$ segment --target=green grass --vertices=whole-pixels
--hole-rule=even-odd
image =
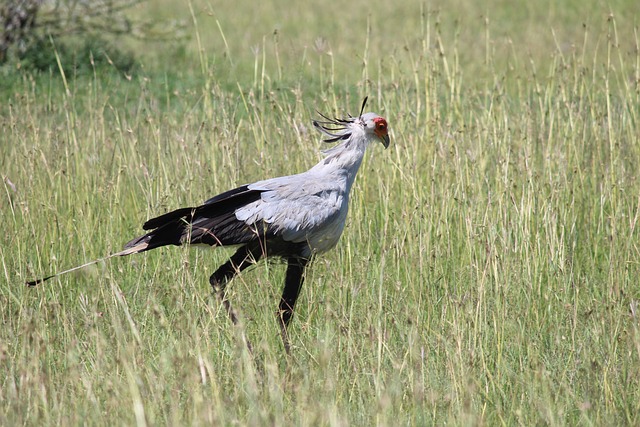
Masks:
[[[0,425],[211,425],[640,425],[640,256],[636,228],[640,214],[640,128],[640,43],[637,2],[528,2],[525,7],[495,0],[481,5],[467,0],[440,4],[301,3],[285,7],[275,2],[217,4],[158,1],[139,13],[184,18],[192,22],[192,39],[185,47],[130,43],[145,65],[130,78],[99,70],[92,76],[24,75],[0,86],[0,171],[2,175],[0,258]],[[369,109],[388,118],[393,138],[389,151],[373,146],[358,175],[345,234],[336,249],[318,259],[309,272],[292,326],[292,356],[286,359],[274,315],[284,275],[281,264],[261,264],[232,281],[228,292],[244,321],[234,329],[210,291],[207,278],[229,252],[163,248],[144,255],[118,259],[28,290],[25,280],[102,257],[141,232],[142,222],[167,210],[199,202],[232,186],[266,177],[303,171],[318,161],[321,144],[310,123],[316,112],[357,114],[363,96],[370,95]],[[244,332],[255,345],[254,356],[249,355],[238,337]]]

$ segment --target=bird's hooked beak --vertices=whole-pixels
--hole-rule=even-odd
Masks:
[[[382,144],[386,150],[389,146],[390,144],[390,138],[388,134],[386,134],[382,136],[379,136]]]

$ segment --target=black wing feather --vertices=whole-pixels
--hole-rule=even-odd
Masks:
[[[233,204],[237,208],[243,205],[243,200],[250,199],[244,204],[257,200],[256,193],[259,195],[260,191],[256,190],[249,190],[247,185],[246,185],[224,192],[206,201],[200,207],[192,207],[182,208],[172,211],[151,219],[144,223],[143,230],[152,230],[162,226],[173,220],[186,217],[193,214],[192,212],[202,211],[205,206],[217,204],[223,205],[225,201],[229,204]],[[223,206],[218,206],[219,209],[223,209]]]
[[[182,208],[169,212],[149,220],[143,225],[143,229],[152,231],[144,235],[132,240],[125,245],[126,250],[142,243],[148,243],[140,252],[167,245],[181,245],[185,243],[198,244],[207,244],[212,246],[241,244],[257,238],[259,232],[253,227],[249,226],[235,217],[235,211],[239,208],[258,200],[263,190],[250,190],[247,184],[220,194],[208,200],[202,206]]]

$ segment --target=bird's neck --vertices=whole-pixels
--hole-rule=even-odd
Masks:
[[[368,143],[364,137],[351,136],[351,138],[330,149],[323,151],[326,157],[314,168],[323,169],[326,174],[335,176],[338,179],[346,179],[347,192],[353,183],[358,170],[362,162]]]

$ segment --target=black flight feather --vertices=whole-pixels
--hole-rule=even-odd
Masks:
[[[240,221],[234,216],[237,209],[259,200],[262,190],[251,190],[245,185],[220,194],[208,200],[203,204],[197,207],[191,207],[178,209],[149,220],[144,224],[143,229],[152,231],[144,235],[133,239],[124,246],[125,250],[143,243],[148,245],[139,251],[141,252],[167,245],[181,245],[185,243],[198,244],[207,244],[212,246],[241,244],[249,241],[257,237],[255,229]]]

